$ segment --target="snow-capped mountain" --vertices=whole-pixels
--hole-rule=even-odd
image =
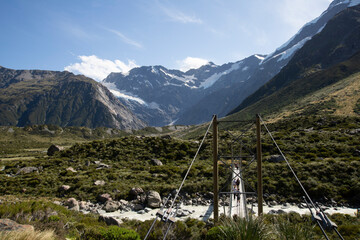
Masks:
[[[211,114],[216,114],[221,117],[224,116],[233,110],[247,97],[253,93],[280,72],[281,69],[289,62],[296,52],[300,49],[315,35],[322,31],[328,21],[344,9],[360,4],[360,0],[334,0],[329,6],[319,17],[306,24],[289,40],[272,53],[268,55],[260,62],[258,67],[246,82],[241,82],[245,80],[239,77],[238,76],[237,81],[233,81],[233,84],[207,95],[196,104],[184,112],[184,114],[177,120],[176,124],[196,124],[207,121],[211,118]],[[233,72],[228,76],[224,76],[225,79],[232,75],[236,75],[239,70]],[[204,114],[197,114],[200,112]]]
[[[238,106],[242,101],[275,76],[289,62],[296,52],[300,49],[315,35],[322,31],[328,21],[344,9],[360,4],[360,0],[335,0],[329,6],[319,17],[306,24],[288,41],[268,55],[253,55],[238,62],[225,64],[220,66],[210,63],[197,69],[192,69],[186,72],[182,72],[178,70],[170,70],[160,66],[139,67],[131,70],[128,74],[116,73],[111,73],[103,82],[114,94],[140,118],[152,126],[160,126],[170,124],[196,124],[210,120],[213,113],[223,117]]]
[[[201,99],[207,95],[222,88],[235,80],[230,78],[224,81],[224,76],[227,76],[233,72],[239,70],[241,71],[242,78],[246,79],[249,78],[264,56],[258,57],[253,56],[238,62],[225,64],[220,67],[211,62],[197,69],[192,69],[186,72],[175,70],[170,70],[162,66],[153,66],[134,68],[128,74],[116,73],[112,73],[101,82],[111,91],[141,119],[153,126],[161,126],[170,124],[176,120],[184,111],[195,104]]]

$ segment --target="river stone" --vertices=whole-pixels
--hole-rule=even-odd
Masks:
[[[111,195],[107,193],[103,194],[102,194],[97,197],[97,201],[101,203],[104,203],[110,200],[112,200]]]
[[[131,200],[134,200],[139,198],[137,197],[143,194],[145,194],[144,190],[140,187],[136,187],[132,188],[129,192],[129,196]]]
[[[113,212],[117,210],[118,210],[120,204],[117,202],[110,200],[106,202],[104,209],[107,212]]]
[[[134,212],[135,211],[143,210],[144,208],[142,204],[135,204],[133,208]]]
[[[70,198],[63,204],[66,206],[68,206],[69,210],[72,210],[79,211],[80,209],[78,201],[74,198]]]
[[[146,199],[147,205],[147,207],[154,208],[159,208],[161,203],[161,198],[159,193],[155,191],[150,190],[147,195]]]

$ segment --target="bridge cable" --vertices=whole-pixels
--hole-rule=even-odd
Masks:
[[[338,232],[336,224],[335,224],[330,220],[319,206],[316,207],[314,203],[303,186],[293,169],[283,153],[263,120],[259,114],[258,115],[263,125],[269,134],[269,135],[279,151],[283,158],[299,184],[307,198],[310,202],[316,212],[316,216],[315,217],[305,197],[304,198],[305,201],[308,206],[308,207],[313,218],[316,222],[320,228],[326,239],[329,239],[320,223],[323,222],[328,226],[331,227],[342,240],[343,240],[343,238],[339,232]]]
[[[304,193],[310,202],[312,206],[316,209],[315,205],[305,189],[294,171],[287,159],[281,150],[271,133],[267,127],[265,123],[261,117],[262,116],[258,115],[262,123],[269,134],[269,135],[280,153],[283,158],[294,176],[296,179],[298,183],[302,189]]]
[[[183,179],[179,188],[177,189],[175,197],[173,198],[170,207],[167,209],[171,211],[174,206],[176,200],[179,194],[180,190],[181,190],[190,171],[192,166],[194,163],[206,138],[206,137],[209,132],[210,128],[212,125],[215,118],[215,115],[214,115],[208,127],[200,144],[194,157],[190,164],[190,165]],[[154,227],[155,224],[158,217],[158,215],[154,220],[151,226],[144,239],[145,240],[146,240],[150,233]],[[165,219],[164,220],[166,223],[171,215],[172,214],[168,214],[167,218]],[[171,223],[165,235],[166,238],[166,236],[171,225]]]

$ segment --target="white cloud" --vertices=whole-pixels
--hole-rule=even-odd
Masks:
[[[76,74],[82,74],[86,76],[94,79],[100,81],[107,77],[111,72],[121,72],[124,74],[128,73],[132,68],[137,67],[136,62],[132,60],[128,60],[127,64],[119,60],[112,61],[105,59],[101,59],[94,55],[89,56],[78,56],[81,61],[80,63],[75,63],[65,67],[64,70],[72,72]]]
[[[209,63],[209,61],[205,59],[200,58],[188,57],[182,60],[177,61],[177,63],[179,67],[180,70],[185,72],[186,71],[190,69],[196,69],[200,67]]]
[[[163,12],[166,15],[173,21],[183,23],[191,23],[202,24],[203,22],[202,20],[195,16],[191,16],[184,13],[180,11],[175,9],[171,9],[159,4],[160,7]]]
[[[108,31],[113,33],[119,37],[120,37],[120,38],[124,43],[134,46],[138,48],[143,48],[142,44],[138,43],[138,42],[131,39],[127,37],[119,31],[112,29],[104,28]]]

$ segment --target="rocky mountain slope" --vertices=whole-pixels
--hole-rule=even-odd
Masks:
[[[160,126],[168,124],[197,124],[209,120],[213,114],[217,114],[221,117],[235,109],[242,101],[275,76],[291,60],[295,53],[317,34],[321,32],[329,20],[344,9],[357,5],[360,1],[356,0],[335,0],[330,5],[320,16],[307,24],[287,42],[268,55],[254,55],[235,63],[230,63],[219,66],[210,63],[198,69],[193,69],[185,73],[177,70],[169,70],[161,66],[135,68],[126,76],[120,73],[112,73],[102,82],[119,96],[124,104],[133,110],[138,117],[154,126]]]
[[[50,124],[62,126],[84,126],[92,128],[103,126],[108,127],[124,129],[136,129],[144,127],[146,125],[134,115],[115,97],[105,87],[91,79],[81,76],[75,76],[74,74],[67,72],[43,71],[39,70],[14,70],[0,67],[0,125],[11,125],[22,126],[36,124]]]
[[[321,33],[315,36],[309,41],[297,52],[289,63],[275,77],[246,99],[234,110],[235,116],[244,115],[250,116],[258,112],[269,114],[291,107],[293,113],[307,113],[315,114],[321,111],[339,113],[345,111],[338,108],[349,108],[346,115],[356,115],[358,102],[360,97],[357,93],[360,68],[360,6],[351,7],[346,9],[331,19]],[[347,101],[347,107],[341,103]],[[343,89],[347,89],[345,95]],[[337,96],[341,94],[341,98]]]
[[[133,69],[126,75],[119,73],[111,73],[107,78],[103,80],[103,84],[109,88],[126,105],[141,119],[153,126],[161,126],[170,124],[176,120],[184,111],[192,106],[206,96],[213,92],[223,88],[237,80],[237,78],[228,79],[225,81],[221,80],[225,75],[229,75],[233,72],[240,69],[240,72],[236,74],[245,80],[240,83],[244,83],[251,75],[257,67],[263,57],[255,55],[241,61],[234,63],[230,63],[219,66],[212,63],[203,66],[198,69],[192,69],[186,72],[182,72],[178,70],[170,70],[160,66],[141,67]]]

